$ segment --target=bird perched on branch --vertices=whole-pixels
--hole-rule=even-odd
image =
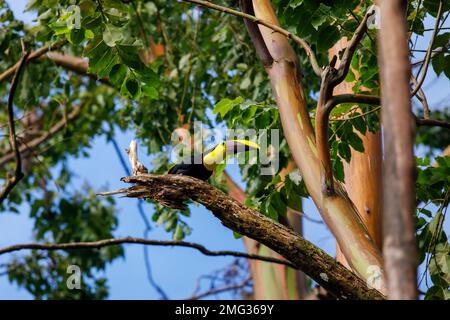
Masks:
[[[168,174],[177,174],[191,176],[203,180],[207,180],[212,174],[214,170],[227,156],[247,151],[256,150],[260,148],[260,147],[257,143],[246,140],[228,140],[219,144],[213,148],[199,155],[193,155],[183,159],[181,163],[175,165],[169,170]]]

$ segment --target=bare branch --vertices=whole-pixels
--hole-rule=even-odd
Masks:
[[[132,237],[122,237],[89,242],[77,242],[48,244],[34,243],[20,244],[8,246],[0,248],[0,255],[13,252],[27,249],[36,250],[45,250],[49,251],[58,250],[93,249],[97,249],[110,246],[124,244],[137,244],[163,246],[176,246],[193,248],[208,256],[232,256],[256,260],[285,265],[295,268],[293,264],[287,261],[274,258],[257,255],[225,250],[221,251],[212,251],[201,245],[196,243],[190,242],[171,240],[166,241],[162,240],[154,240]]]
[[[55,63],[56,65],[68,70],[72,71],[80,75],[85,75],[90,77],[91,79],[96,80],[108,85],[112,85],[111,84],[108,78],[104,78],[98,79],[97,75],[88,72],[88,62],[80,57],[73,56],[56,52],[48,52],[46,57]]]
[[[333,86],[335,86],[343,81],[347,75],[351,64],[352,59],[357,47],[362,39],[364,35],[367,30],[367,21],[369,17],[376,13],[373,9],[372,11],[367,12],[363,19],[354,33],[346,48],[342,57],[341,62],[336,75],[333,80]]]
[[[270,66],[273,62],[273,58],[270,53],[265,43],[258,26],[257,23],[251,21],[247,19],[244,19],[244,23],[246,26],[249,34],[255,47],[257,54],[260,58],[264,66]],[[240,7],[243,12],[254,16],[254,12],[253,5],[252,1],[240,0]]]
[[[423,65],[424,69],[423,68],[422,74],[417,84],[411,94],[412,97],[416,95],[420,89],[425,80],[432,55],[432,48],[434,44],[435,39],[437,35],[439,27],[439,23],[441,16],[442,18],[442,12],[443,2],[442,0],[439,2],[439,6],[436,18],[436,20],[433,33],[431,37],[431,38],[424,61]]]
[[[246,207],[206,182],[188,176],[176,175],[154,175],[144,174],[140,175],[122,178],[122,181],[133,184],[133,186],[122,191],[126,197],[149,198],[158,201],[164,205],[176,205],[180,206],[190,199],[199,202],[211,211],[227,227],[241,234],[252,238],[277,252],[294,264],[296,268],[302,270],[321,285],[343,299],[382,299],[383,295],[377,291],[366,287],[366,283],[353,273],[337,262],[330,256],[303,238],[292,230],[280,224],[252,209]]]
[[[132,174],[135,175],[148,173],[148,169],[138,160],[137,148],[137,144],[135,140],[130,141],[130,146],[127,151],[132,168]]]
[[[444,121],[432,119],[421,119],[416,116],[415,115],[416,125],[419,126],[428,126],[432,127],[435,126],[450,129],[450,123]]]
[[[446,46],[436,48],[432,53],[430,58],[432,61],[432,59],[446,51],[446,49],[449,49],[450,47],[450,42],[445,45]],[[421,66],[425,63],[425,59],[418,61],[412,63],[412,66],[413,68]]]
[[[323,169],[321,178],[322,180],[322,191],[326,194],[331,196],[334,192],[334,187],[332,167],[328,141],[329,141],[328,133],[329,121],[329,116],[333,108],[339,104],[344,103],[350,103],[367,104],[380,105],[380,98],[376,96],[357,94],[343,94],[329,97],[324,105],[322,103],[319,98],[319,101],[316,116],[316,128],[315,133],[318,150],[318,154],[322,164]],[[327,70],[326,68],[323,75],[327,74]],[[325,84],[320,88],[326,88]]]
[[[332,97],[325,106],[323,111],[329,115],[334,107],[338,105],[339,104],[345,103],[368,104],[375,105],[379,105],[381,104],[380,97],[371,95],[357,94],[340,94],[342,95],[337,95]]]
[[[430,117],[430,110],[429,106],[428,101],[424,92],[421,87],[419,87],[419,84],[417,80],[414,76],[411,76],[411,79],[415,86],[419,89],[417,93],[417,97],[420,102],[422,103],[424,111],[424,117],[425,119],[429,119]]]
[[[335,195],[333,173],[328,142],[328,131],[329,115],[332,109],[336,104],[346,102],[345,99],[358,99],[351,95],[343,95],[336,98],[333,95],[334,88],[343,81],[348,74],[352,59],[357,47],[364,35],[367,29],[367,21],[369,17],[376,13],[374,10],[368,11],[354,33],[345,50],[338,69],[335,68],[337,57],[333,57],[328,66],[323,69],[321,76],[321,84],[320,88],[316,114],[316,128],[315,133],[319,159],[321,163],[321,175],[322,193],[327,196],[331,196]],[[373,97],[367,96],[358,96],[362,99],[366,98],[373,99]],[[358,103],[361,101],[355,101]]]
[[[10,88],[8,100],[7,105],[8,116],[9,136],[12,153],[16,160],[16,166],[14,176],[10,178],[8,177],[6,178],[6,182],[0,194],[0,204],[4,201],[15,186],[23,177],[21,156],[18,147],[17,136],[16,136],[14,120],[14,114],[13,107],[15,94],[20,77],[22,71],[29,56],[29,53],[24,51],[24,47],[22,42],[22,47],[23,53],[22,57],[19,62],[14,74]]]
[[[255,23],[260,24],[274,31],[283,35],[292,40],[301,46],[305,51],[310,61],[312,67],[315,73],[320,76],[322,71],[318,63],[314,52],[309,45],[305,40],[286,30],[276,25],[267,22],[256,17],[252,15],[229,8],[214,4],[210,2],[202,0],[181,0],[187,2],[206,7],[223,12],[246,19]]]
[[[251,283],[252,278],[250,276],[240,283],[230,285],[219,288],[214,288],[200,294],[195,295],[187,298],[184,300],[198,300],[206,297],[212,295],[229,291],[233,291],[245,288],[246,287]]]

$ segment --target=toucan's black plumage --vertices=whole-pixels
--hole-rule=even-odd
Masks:
[[[259,144],[245,140],[229,140],[222,143],[200,155],[192,156],[185,159],[179,164],[174,165],[168,172],[170,174],[178,174],[190,176],[203,180],[207,180],[212,174],[215,167],[225,158],[227,154],[235,154],[241,152],[252,150],[259,149]]]
[[[168,172],[170,174],[177,174],[191,176],[202,180],[206,180],[212,175],[213,171],[207,169],[203,163],[203,154],[195,156],[193,156],[187,159],[188,161],[183,160],[182,163],[174,165]]]

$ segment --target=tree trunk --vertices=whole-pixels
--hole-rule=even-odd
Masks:
[[[344,162],[345,182],[345,186],[350,198],[356,206],[361,217],[371,236],[381,250],[381,232],[382,226],[381,219],[382,187],[381,189],[382,179],[382,168],[381,157],[382,153],[381,146],[381,131],[375,133],[367,132],[364,136],[357,132],[363,142],[364,148],[364,153],[359,152],[351,149],[351,159],[350,163]],[[342,38],[334,47],[329,50],[329,57],[338,56],[340,50],[345,49],[348,43],[347,38]],[[341,94],[352,93],[353,83],[343,82],[334,89],[334,94]],[[344,265],[349,266],[338,244],[336,246],[336,259]],[[355,76],[357,76],[354,70]]]
[[[308,190],[325,222],[332,232],[343,251],[351,267],[366,280],[372,276],[371,267],[375,266],[382,270],[382,260],[380,252],[371,238],[354,205],[341,185],[336,182],[336,194],[331,196],[323,194],[320,176],[320,163],[316,146],[314,133],[306,106],[306,102],[300,78],[298,60],[286,37],[271,30],[266,27],[245,21],[247,28],[270,77],[273,90],[276,98],[285,135],[295,162],[301,172]],[[255,0],[252,2],[240,1],[244,11],[250,13],[263,20],[279,26],[278,20],[269,0]],[[380,289],[384,292],[384,286]]]
[[[411,111],[410,84],[411,68],[409,58],[408,42],[405,12],[407,1],[403,0],[380,0],[381,22],[381,28],[379,32],[379,49],[382,98],[382,112],[385,153],[383,167],[383,187],[384,191],[383,204],[383,248],[388,290],[388,298],[393,299],[417,299],[417,282],[416,278],[417,262],[414,216],[414,176],[415,164],[413,154],[414,132],[414,122]]]
[[[298,270],[295,270],[286,266],[272,264],[260,261],[253,260],[249,261],[250,265],[253,283],[253,298],[256,300],[284,300],[291,299],[296,300],[305,298],[307,294],[306,277],[304,273]],[[248,253],[269,256],[276,258],[281,258],[281,256],[258,242],[245,236],[243,240]],[[245,193],[225,172],[225,176],[229,195],[236,200],[242,203],[245,201]],[[302,234],[301,223],[301,218],[290,210],[288,210],[288,219],[291,227],[300,234]],[[283,170],[286,175],[292,168],[288,166],[287,170]]]

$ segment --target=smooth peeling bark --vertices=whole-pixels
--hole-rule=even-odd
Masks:
[[[381,144],[381,131],[374,133],[367,131],[364,136],[358,132],[356,132],[363,141],[364,149],[364,153],[358,152],[351,148],[351,159],[350,163],[344,162],[345,184],[345,188],[350,198],[357,208],[358,212],[375,243],[381,250],[381,234],[382,224],[381,219],[382,213],[381,209],[382,197],[382,166],[381,157],[382,153]],[[345,49],[348,43],[347,38],[343,38],[329,50],[329,57],[338,56],[339,51]],[[334,94],[343,94],[352,93],[353,84],[345,81],[334,88]],[[336,247],[336,259],[343,264],[349,266],[344,256],[338,245]],[[340,62],[338,57],[337,68]]]
[[[382,271],[382,258],[379,250],[371,238],[355,207],[340,184],[335,182],[336,195],[332,196],[321,194],[320,167],[314,135],[306,105],[306,101],[300,81],[298,61],[292,48],[285,37],[263,26],[258,26],[268,50],[273,58],[273,62],[270,66],[266,66],[280,113],[280,117],[286,138],[292,155],[303,176],[307,188],[325,222],[334,235],[350,265],[363,279],[369,279],[373,274],[371,270],[375,267]],[[279,24],[269,0],[254,0],[253,5],[255,16],[268,22],[279,25]],[[381,290],[385,291],[383,282]]]
[[[410,87],[411,68],[409,57],[407,21],[405,16],[407,1],[401,0],[380,0],[381,27],[378,33],[382,98],[382,119],[384,139],[383,186],[384,193],[383,204],[383,251],[387,277],[388,295],[389,299],[417,299],[417,257],[414,214],[415,208],[414,180],[415,164],[413,151],[414,139],[414,121],[411,110]]]

